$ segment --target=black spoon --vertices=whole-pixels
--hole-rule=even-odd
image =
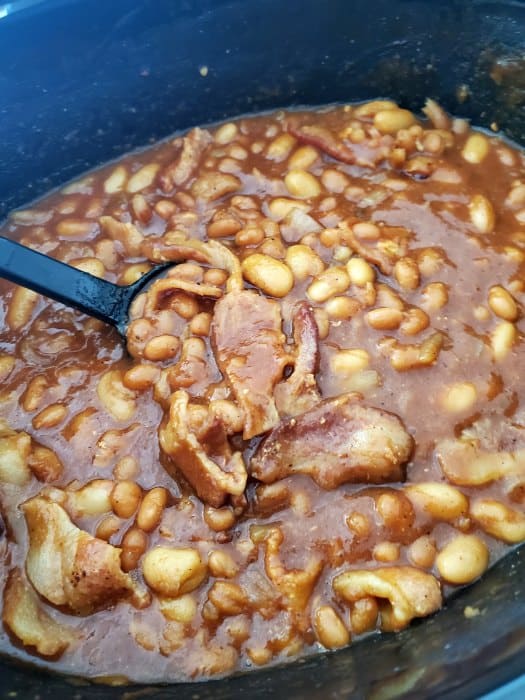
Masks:
[[[174,263],[169,263],[156,266],[131,285],[121,286],[96,277],[6,238],[0,236],[0,277],[37,292],[114,326],[125,339],[129,318],[129,308],[134,298],[156,277]]]

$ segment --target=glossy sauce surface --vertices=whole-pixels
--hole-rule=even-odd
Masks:
[[[525,539],[524,356],[522,306],[525,295],[525,161],[522,153],[449,117],[430,100],[424,121],[388,102],[246,118],[209,129],[198,129],[91,173],[8,220],[0,233],[111,281],[128,285],[157,262],[174,261],[174,268],[134,303],[127,348],[114,329],[10,284],[0,282],[0,508],[0,582],[4,592],[2,651],[76,674],[146,681],[210,677],[340,647],[375,629],[395,630],[437,610],[454,586],[471,583],[510,548]]]

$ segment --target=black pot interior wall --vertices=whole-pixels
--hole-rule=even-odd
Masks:
[[[280,107],[392,96],[410,108],[419,109],[428,95],[438,99],[451,111],[486,127],[495,124],[516,141],[525,143],[525,2],[430,0],[286,0],[112,0],[111,4],[93,0],[26,0],[9,4],[0,19],[0,120],[3,128],[0,149],[0,220],[10,211],[92,167],[178,130],[234,115]],[[474,586],[450,601],[446,610],[396,636],[373,637],[342,652],[317,657],[288,667],[198,686],[178,686],[177,698],[232,698],[248,692],[251,698],[279,697],[285,687],[288,698],[365,697],[386,698],[446,695],[450,698],[475,697],[522,672],[525,641],[525,560],[517,549]],[[131,690],[73,685],[68,681],[0,663],[0,698],[66,698],[136,697]],[[172,697],[173,689],[143,689],[138,696]],[[468,604],[481,613],[469,619],[463,613]]]

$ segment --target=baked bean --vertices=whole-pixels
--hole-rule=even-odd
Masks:
[[[470,510],[470,514],[479,525],[490,535],[507,543],[512,544],[518,543],[525,540],[525,515],[520,511],[513,509],[494,499],[480,498],[472,502]]]
[[[73,517],[87,517],[107,514],[112,511],[110,497],[114,485],[111,480],[103,479],[95,479],[76,491],[71,491],[67,493],[67,510],[72,513]]]
[[[266,158],[279,162],[286,159],[289,155],[297,142],[294,136],[287,133],[284,133],[275,138],[269,145],[266,152]]]
[[[329,299],[326,303],[325,308],[327,313],[331,318],[341,320],[347,320],[356,314],[360,310],[360,305],[358,301],[349,297],[343,296],[337,296]]]
[[[249,604],[247,596],[244,590],[238,584],[228,581],[216,581],[211,587],[208,592],[208,599],[215,607],[222,616],[230,616],[237,615],[243,612],[248,608]]]
[[[419,285],[420,281],[420,275],[418,265],[413,259],[404,257],[398,260],[394,266],[394,275],[398,283],[403,289],[412,290],[416,289]]]
[[[460,413],[471,409],[475,404],[477,400],[477,393],[476,386],[470,382],[458,382],[445,388],[440,397],[440,402],[444,409],[451,413]]]
[[[125,421],[131,418],[136,410],[136,406],[135,393],[124,385],[123,380],[123,374],[118,370],[111,370],[102,375],[97,385],[97,394],[100,401],[103,406],[109,414],[119,421]]]
[[[303,281],[310,277],[314,277],[320,274],[325,269],[325,264],[319,256],[308,246],[299,244],[290,246],[287,248],[285,260],[295,279],[299,281]]]
[[[391,338],[382,339],[379,343],[379,347],[387,354],[390,355],[390,362],[393,368],[399,371],[406,371],[415,368],[429,366],[436,362],[444,342],[444,336],[440,333],[433,333],[421,343],[417,345],[403,345]]]
[[[314,280],[307,289],[306,294],[313,302],[322,303],[334,296],[345,292],[350,285],[350,279],[345,267],[331,267],[318,274]]]
[[[189,326],[191,332],[195,335],[204,337],[209,335],[211,323],[212,318],[210,314],[206,312],[202,312],[195,315],[191,320]]]
[[[349,179],[345,174],[334,168],[328,168],[321,174],[321,181],[324,188],[329,192],[339,193],[343,192],[349,183]]]
[[[370,361],[370,356],[366,350],[357,348],[337,351],[331,357],[330,363],[332,371],[337,374],[347,375],[368,368]]]
[[[6,354],[0,353],[0,382],[5,381],[9,376],[13,370],[15,366],[16,362],[15,358],[11,356]]]
[[[448,522],[452,522],[468,513],[468,500],[459,490],[448,484],[437,482],[422,482],[404,487],[404,492],[415,506],[427,513],[436,519]]]
[[[111,270],[115,268],[118,261],[118,257],[114,241],[107,239],[99,239],[95,244],[95,256],[103,263],[106,270]]]
[[[228,530],[230,528],[235,524],[235,516],[231,508],[227,507],[221,508],[213,508],[210,506],[206,506],[204,510],[204,519],[207,525],[212,529],[217,532]]]
[[[291,213],[294,209],[298,208],[306,212],[310,210],[310,206],[304,202],[292,199],[281,197],[272,199],[268,205],[268,209],[272,217],[277,221],[281,221]]]
[[[391,109],[381,110],[375,113],[374,118],[374,125],[381,133],[388,134],[395,133],[401,129],[405,129],[414,124],[415,118],[411,111],[403,109]]]
[[[316,162],[319,157],[319,154],[317,150],[311,146],[301,146],[288,158],[288,166],[290,170],[307,170]]]
[[[503,254],[511,261],[520,264],[525,261],[525,252],[519,249],[514,246],[503,246]],[[524,221],[525,223],[525,216]]]
[[[114,478],[117,480],[127,480],[137,476],[139,472],[139,464],[136,458],[129,455],[121,458],[117,463],[113,471]]]
[[[387,285],[381,283],[376,285],[376,301],[378,306],[395,309],[403,311],[405,307],[405,304],[398,294],[391,288]]]
[[[294,285],[294,280],[293,275],[290,269],[286,264],[267,255],[259,254],[252,254],[243,260],[241,266],[244,278],[248,280],[253,285],[258,287],[266,293],[276,297],[283,297],[287,295]]]
[[[377,561],[384,563],[392,563],[399,560],[400,556],[400,547],[398,543],[392,542],[380,542],[374,546],[372,553],[373,558]]]
[[[143,166],[129,178],[126,187],[126,191],[133,194],[144,190],[153,185],[160,166],[156,163],[151,163]]]
[[[368,283],[374,282],[375,278],[375,272],[371,265],[362,258],[356,256],[351,258],[346,265],[347,272],[351,283],[357,286],[364,286]]]
[[[231,143],[237,136],[238,132],[238,128],[236,124],[232,122],[224,124],[217,129],[214,135],[215,142],[221,145],[225,145]]]
[[[95,534],[97,538],[107,541],[117,533],[120,529],[122,522],[118,517],[111,515],[105,517],[101,520],[97,526]]]
[[[317,639],[326,649],[333,649],[345,646],[350,642],[350,633],[349,633],[340,617],[331,606],[323,605],[316,609],[313,616],[313,624]]]
[[[44,409],[32,419],[33,428],[37,430],[44,429],[48,429],[56,426],[62,422],[66,418],[68,410],[67,407],[61,404],[52,404]]]
[[[24,393],[22,394],[21,401],[22,408],[27,412],[32,412],[38,409],[41,405],[43,401],[45,393],[49,386],[46,378],[42,375],[38,375],[31,380]]]
[[[147,552],[142,563],[142,568],[145,581],[153,590],[163,596],[174,597],[191,592],[201,584],[207,575],[207,568],[197,550],[189,548],[173,548],[157,546]]]
[[[444,258],[442,253],[438,250],[431,248],[425,248],[418,253],[417,260],[418,266],[420,273],[423,277],[429,277],[437,273],[444,263]]]
[[[105,274],[105,268],[103,262],[95,258],[84,258],[76,260],[71,260],[70,263],[72,266],[82,271],[92,275],[96,277],[103,278]]]
[[[369,325],[376,330],[393,330],[399,327],[404,316],[402,311],[394,308],[384,307],[380,307],[367,312],[366,319]]]
[[[151,387],[160,378],[160,371],[158,367],[152,365],[142,364],[138,364],[131,368],[124,374],[122,379],[124,386],[134,391],[143,391]]]
[[[518,318],[518,309],[515,301],[511,294],[502,286],[497,285],[490,288],[488,296],[488,305],[495,315],[507,321],[513,322]]]
[[[404,315],[404,317],[400,325],[400,329],[403,334],[411,336],[416,335],[426,329],[430,325],[430,320],[426,313],[421,308],[410,308]]]
[[[59,236],[67,238],[75,238],[84,239],[92,234],[96,231],[96,224],[92,222],[81,219],[66,218],[58,222],[56,228],[56,232]]]
[[[150,263],[134,263],[136,264],[129,265],[123,272],[120,277],[120,283],[126,285],[131,285],[139,279],[150,270],[152,267]]]
[[[448,302],[448,291],[446,285],[440,282],[435,282],[427,285],[422,291],[423,301],[422,305],[426,311],[431,312],[436,311],[444,307]]]
[[[242,229],[242,225],[235,217],[225,217],[213,221],[209,224],[207,229],[208,237],[213,239],[220,238],[229,237],[234,235]]]
[[[164,617],[168,620],[174,621],[185,624],[190,624],[197,614],[197,604],[194,598],[189,593],[176,598],[159,598],[159,607]]]
[[[360,538],[367,538],[371,530],[371,525],[369,520],[366,516],[361,513],[356,511],[347,516],[345,521],[349,529]]]
[[[381,234],[380,228],[375,224],[371,222],[360,222],[353,225],[352,230],[356,237],[361,240],[366,241],[374,241],[379,239]]]
[[[469,205],[470,220],[476,229],[483,234],[491,233],[494,229],[495,223],[495,214],[493,205],[488,198],[481,194],[476,194],[472,199]]]
[[[511,323],[507,321],[501,321],[494,329],[491,335],[491,346],[494,360],[497,362],[503,360],[508,355],[517,339],[517,331],[515,326]]]
[[[429,569],[433,566],[437,552],[435,544],[431,537],[428,535],[422,535],[411,544],[408,551],[408,556],[411,562],[416,566]]]
[[[325,309],[316,308],[314,311],[314,315],[316,322],[318,330],[319,338],[322,340],[326,339],[329,334],[330,328],[330,322],[328,314]]]
[[[514,214],[517,221],[521,224],[525,224],[525,208],[524,208]]]
[[[525,184],[518,181],[511,188],[505,200],[505,205],[513,208],[520,207],[525,205]]]
[[[343,245],[335,245],[332,256],[334,261],[336,262],[345,264],[351,257],[352,253],[351,249],[347,246]]]
[[[204,283],[216,286],[221,286],[225,284],[228,278],[228,274],[223,270],[215,268],[211,268],[206,270],[205,270],[203,279]]]
[[[482,133],[474,133],[468,137],[463,148],[462,153],[463,158],[470,163],[475,164],[479,164],[485,159],[489,152],[489,141]]]
[[[355,601],[351,606],[350,615],[350,619],[352,631],[356,636],[372,629],[376,626],[377,619],[379,614],[379,608],[376,599],[371,596],[368,596]]]
[[[168,501],[168,493],[166,489],[162,487],[155,487],[146,493],[143,498],[137,514],[136,521],[139,528],[146,532],[150,532],[156,528],[160,522],[164,510]]]
[[[265,238],[264,231],[260,228],[256,226],[251,226],[240,230],[235,237],[235,241],[236,245],[241,246],[255,246],[260,244]]]
[[[179,352],[181,345],[180,340],[175,336],[167,334],[162,334],[164,335],[157,336],[148,341],[144,349],[144,355],[145,359],[155,362],[168,360],[174,358]]]
[[[258,250],[260,254],[265,255],[276,260],[284,260],[286,254],[286,250],[284,244],[279,240],[275,238],[266,238],[260,246]]]
[[[339,244],[340,240],[340,233],[338,229],[332,228],[327,228],[322,231],[319,235],[319,240],[323,246],[331,248]]]
[[[123,190],[126,184],[128,176],[127,169],[123,166],[117,166],[107,178],[104,183],[104,191],[108,194],[114,194]]]
[[[374,117],[378,112],[388,110],[395,110],[399,109],[397,104],[390,100],[374,100],[361,104],[354,108],[353,113],[356,118],[365,118]]]
[[[136,482],[129,480],[124,480],[119,482],[115,485],[111,494],[111,503],[114,513],[119,517],[125,519],[130,518],[136,511],[142,497],[142,491],[140,487]]]
[[[126,573],[137,568],[140,559],[146,550],[148,545],[148,537],[144,531],[136,527],[131,527],[125,534],[122,540],[121,546],[122,550],[121,555],[121,564],[122,568]]]
[[[231,556],[226,552],[219,550],[214,550],[209,554],[208,563],[209,571],[213,576],[223,578],[233,578],[238,572],[239,568]]]
[[[40,295],[35,292],[23,287],[16,287],[15,291],[9,303],[5,319],[7,324],[12,330],[16,331],[21,329],[30,321]]]
[[[457,535],[442,548],[436,558],[436,566],[440,575],[445,581],[458,585],[470,583],[479,577],[487,568],[489,560],[489,555],[487,547],[483,541],[475,535]]]
[[[321,188],[317,179],[310,173],[304,170],[290,170],[284,179],[285,184],[291,195],[303,199],[309,199],[318,196],[321,192]]]
[[[141,194],[135,194],[131,201],[131,207],[135,218],[143,224],[149,223],[152,217],[153,212],[148,202],[145,197]]]

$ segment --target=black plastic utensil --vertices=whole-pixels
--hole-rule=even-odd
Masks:
[[[0,277],[37,292],[114,326],[124,338],[128,323],[129,308],[134,298],[157,276],[174,263],[157,265],[131,285],[121,286],[96,277],[6,238],[0,236]]]

